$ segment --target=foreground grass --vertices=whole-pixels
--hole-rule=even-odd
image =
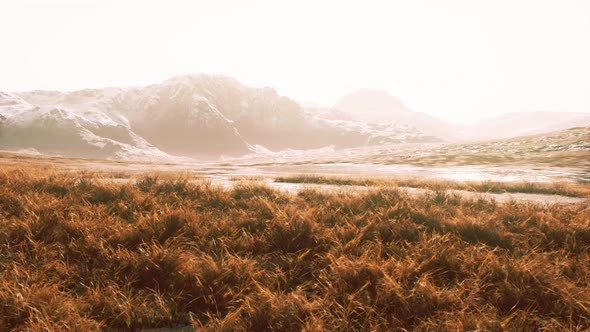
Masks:
[[[574,197],[590,197],[590,184],[586,184],[566,182],[545,183],[535,182],[508,182],[486,181],[475,182],[473,181],[449,181],[438,179],[410,178],[350,178],[301,174],[303,175],[285,176],[280,176],[275,178],[275,182],[290,183],[298,183],[340,185],[373,186],[399,186],[404,187],[423,188],[437,191],[441,191],[454,189],[474,192],[495,193],[521,193],[554,195],[560,195]]]
[[[185,176],[167,178],[145,175],[132,184],[120,184],[91,180],[89,174],[67,174],[44,169],[0,169],[0,326],[7,330],[95,330],[106,327],[130,329],[189,325],[206,330],[269,330],[276,331],[309,330],[584,330],[590,328],[590,206],[544,206],[518,203],[499,205],[485,200],[465,199],[441,192],[415,197],[393,189],[378,189],[354,195],[330,194],[307,190],[290,196],[259,185],[240,183],[232,191],[202,183],[193,183]]]

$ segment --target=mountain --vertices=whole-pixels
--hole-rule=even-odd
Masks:
[[[270,88],[253,88],[244,86],[234,79],[225,76],[200,74],[174,77],[160,83],[144,87],[126,88],[89,89],[71,92],[39,91],[0,94],[0,149],[11,150],[33,149],[44,154],[56,154],[65,156],[120,159],[164,159],[180,156],[203,159],[243,155],[262,150],[280,151],[291,149],[313,149],[331,146],[342,148],[389,143],[434,141],[439,139],[422,133],[411,126],[392,124],[366,124],[349,120],[323,118]]]
[[[339,98],[333,107],[336,111],[341,111],[353,120],[369,123],[394,123],[414,127],[421,132],[450,140],[456,140],[459,138],[455,134],[455,127],[439,119],[433,117],[425,113],[412,111],[397,97],[390,95],[386,90],[378,89],[361,89]]]
[[[250,151],[250,146],[243,138],[235,127],[232,120],[224,114],[222,107],[218,100],[225,99],[229,103],[235,100],[239,83],[223,77],[216,78],[204,76],[188,76],[170,79],[160,84],[156,84],[141,88],[131,89],[116,96],[110,103],[110,108],[116,111],[128,120],[133,129],[154,145],[170,154],[200,158],[223,155],[240,155]]]
[[[406,118],[411,111],[402,103],[400,99],[391,95],[387,91],[380,89],[361,89],[357,91],[346,95],[338,99],[333,108],[349,114],[354,120],[371,123],[382,122],[397,122],[399,118]]]
[[[286,97],[278,95],[273,88],[253,88],[244,86],[235,79],[223,76],[200,74],[174,77],[160,84],[132,90],[115,98],[113,107],[130,121],[132,128],[154,145],[169,153],[200,158],[222,154],[231,156],[242,155],[255,150],[254,146],[261,146],[267,149],[278,151],[289,149],[313,149],[332,145],[338,148],[350,147],[371,144],[373,134],[359,128],[352,128],[341,122],[318,121],[296,102]],[[416,131],[415,136],[422,135]]]
[[[354,137],[354,135],[359,135],[356,140],[347,145],[341,143],[339,147],[352,147],[402,143],[425,143],[440,142],[441,138],[426,134],[418,130],[414,127],[403,123],[394,123],[390,122],[376,123],[351,120],[348,114],[332,108],[315,108],[304,110],[307,112],[311,122],[319,128],[323,128],[324,133],[330,128],[334,128],[336,136],[340,136],[341,140],[346,137]],[[353,144],[358,142],[363,140],[364,144]],[[331,139],[335,142],[338,141],[338,137]]]
[[[55,105],[41,105],[29,103],[19,96],[12,94],[0,92],[0,149],[7,150],[14,150],[31,149],[40,153],[91,158],[142,159],[150,160],[168,158],[167,154],[156,148],[134,132],[123,122],[99,110],[91,112],[73,112],[61,106]],[[37,92],[33,94],[39,99],[52,99],[64,96],[56,92]]]
[[[590,113],[560,112],[516,112],[503,114],[483,120],[471,125],[459,125],[451,124],[422,112],[414,112],[404,105],[400,99],[381,89],[362,89],[339,98],[332,108],[319,112],[323,117],[333,119],[347,119],[371,123],[392,123],[414,127],[420,132],[452,142],[466,142],[476,140],[482,140],[506,138],[550,132],[581,126],[590,126]]]

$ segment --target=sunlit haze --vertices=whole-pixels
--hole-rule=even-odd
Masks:
[[[0,0],[0,331],[338,331],[347,330],[460,331],[590,331],[590,0]]]
[[[194,73],[210,73],[228,75],[247,85],[273,87],[280,93],[301,102],[331,106],[340,96],[361,88],[382,88],[399,97],[410,109],[455,122],[467,122],[499,113],[525,111],[555,111],[590,112],[590,1],[466,1],[145,1],[63,0],[59,1],[3,0],[0,12],[1,50],[0,55],[0,91],[18,91],[38,89],[67,90],[112,86],[137,86],[157,83],[172,76]]]

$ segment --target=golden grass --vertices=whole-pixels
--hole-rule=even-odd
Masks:
[[[192,326],[204,330],[246,331],[391,330],[585,330],[590,328],[590,209],[589,205],[553,206],[513,203],[500,205],[486,200],[466,199],[442,191],[415,197],[394,189],[379,188],[356,194],[331,194],[307,189],[293,196],[253,183],[240,183],[231,190],[189,180],[184,176],[165,178],[152,174],[137,178],[136,183],[97,182],[94,175],[33,168],[4,168],[0,170],[0,326],[5,330],[97,330],[104,327],[131,329],[154,327]]]
[[[475,192],[492,193],[523,193],[553,195],[560,195],[574,197],[590,197],[590,183],[556,182],[547,183],[537,182],[528,182],[524,181],[514,182],[482,181],[452,181],[437,179],[415,178],[379,178],[375,177],[355,178],[349,178],[334,176],[326,176],[306,174],[301,175],[285,176],[280,176],[275,178],[275,182],[292,183],[303,183],[316,184],[369,186],[404,187],[423,188],[436,191],[453,190],[451,189]]]
[[[247,176],[234,176],[230,177],[230,180],[234,182],[245,182],[260,181],[264,181],[265,179],[265,177],[261,176],[254,176],[251,175]]]

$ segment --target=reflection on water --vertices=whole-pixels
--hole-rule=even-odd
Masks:
[[[510,182],[520,181],[533,182],[578,181],[585,175],[576,169],[549,167],[544,168],[532,167],[505,167],[471,166],[427,167],[404,165],[352,164],[342,163],[338,164],[284,165],[253,167],[233,167],[209,169],[196,172],[202,175],[206,175],[213,184],[220,185],[226,188],[232,188],[236,183],[235,178],[256,176],[256,182],[267,185],[278,190],[295,193],[305,189],[315,189],[331,192],[360,192],[372,189],[372,187],[350,185],[312,184],[273,182],[275,177],[288,175],[309,174],[353,178],[358,177],[401,178],[405,177],[426,178],[460,181],[487,181]],[[470,198],[492,199],[500,203],[511,201],[527,201],[551,204],[573,204],[588,201],[584,198],[564,197],[566,196],[519,193],[477,193],[460,190],[450,190],[448,192]],[[428,189],[400,187],[402,191],[415,195],[432,193]]]

